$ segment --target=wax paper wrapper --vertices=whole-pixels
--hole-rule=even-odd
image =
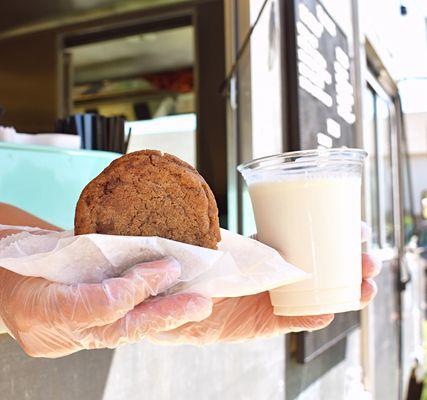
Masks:
[[[179,281],[168,291],[173,292],[196,292],[209,297],[234,297],[254,294],[308,278],[308,274],[288,263],[273,249],[259,242],[225,230],[221,230],[222,241],[218,245],[217,251],[157,237],[142,237],[93,234],[74,236],[72,231],[57,232],[25,227],[15,227],[0,225],[0,230],[13,229],[26,230],[0,239],[0,266],[22,275],[40,277],[50,280],[67,284],[100,282],[107,278],[120,276],[123,272],[138,263],[162,258],[168,256],[174,257],[180,263],[182,271]]]

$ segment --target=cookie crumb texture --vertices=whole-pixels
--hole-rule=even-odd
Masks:
[[[144,150],[125,155],[113,162],[84,188],[77,204],[75,218],[75,235],[94,233],[133,236],[158,236],[216,250],[220,237],[217,205],[211,190],[200,174],[193,167],[176,157],[151,150]]]

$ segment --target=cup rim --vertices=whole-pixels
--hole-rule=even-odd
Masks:
[[[295,161],[300,158],[306,158],[302,163],[298,162],[299,167],[310,166],[314,166],[320,164],[324,165],[325,162],[343,162],[355,164],[362,164],[368,153],[362,149],[342,147],[344,148],[338,148],[324,149],[324,148],[286,152],[258,158],[238,165],[237,170],[241,173],[266,169],[271,169],[276,166],[280,166],[285,169],[292,168],[296,165]]]

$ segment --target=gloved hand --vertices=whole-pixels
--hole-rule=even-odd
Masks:
[[[293,332],[318,330],[328,326],[334,318],[333,314],[310,316],[300,316],[290,317],[274,315],[268,292],[264,292],[255,295],[233,298],[215,299],[212,314],[205,320],[198,322],[186,324],[176,329],[151,335],[147,338],[153,342],[163,344],[205,344],[217,342],[236,342],[248,339],[273,336]],[[362,254],[362,273],[363,279],[361,289],[361,295],[360,308],[364,308],[375,296],[377,289],[375,282],[371,279],[380,273],[381,263],[368,254]],[[367,226],[362,224],[362,241],[366,240],[369,234]]]
[[[197,294],[179,294],[161,297],[148,298],[162,292],[175,283],[181,273],[179,264],[171,258],[139,264],[126,272],[122,277],[107,279],[99,284],[84,284],[68,285],[51,282],[41,278],[25,277],[0,267],[0,316],[11,334],[19,343],[25,352],[31,356],[55,358],[73,353],[80,350],[106,347],[113,348],[123,343],[135,342],[147,335],[175,328],[191,321],[199,321],[206,318],[211,312],[212,307],[211,300]]]

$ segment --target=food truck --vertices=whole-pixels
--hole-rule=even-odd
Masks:
[[[155,346],[144,341],[112,350],[83,351],[59,360],[30,359],[7,334],[0,337],[3,371],[0,378],[1,398],[8,399],[234,399],[353,399],[398,400],[419,398],[424,374],[422,326],[425,300],[424,265],[419,255],[411,176],[400,94],[387,54],[389,50],[375,30],[375,20],[382,18],[380,5],[370,8],[368,0],[220,0],[98,1],[94,7],[65,0],[55,10],[38,0],[29,5],[28,21],[19,15],[15,24],[12,17],[20,5],[11,4],[0,16],[0,53],[5,55],[0,63],[0,105],[6,110],[0,124],[17,126],[21,132],[52,132],[55,120],[77,113],[123,114],[130,130],[129,152],[149,146],[175,154],[195,165],[211,187],[217,200],[221,226],[248,236],[256,232],[248,191],[236,168],[240,163],[259,157],[295,150],[340,147],[363,148],[368,152],[363,181],[363,217],[373,229],[366,248],[382,260],[383,270],[377,279],[379,293],[367,310],[337,314],[332,324],[325,329],[239,343],[204,346]],[[6,159],[18,162],[29,152],[37,152],[44,162],[33,161],[38,175],[42,177],[50,156],[56,159],[56,175],[61,173],[61,156],[68,160],[74,156],[69,150],[48,150],[17,144],[0,146],[0,166]],[[49,203],[38,198],[36,210],[29,201],[21,206],[64,228],[71,228],[73,204],[67,205],[67,219],[49,213]],[[92,154],[96,172],[118,155],[108,157],[89,147],[74,154],[89,160]],[[61,190],[75,199],[85,182],[71,179]],[[0,181],[15,180],[16,169],[0,168]],[[401,8],[384,0],[392,18],[401,18]],[[13,202],[14,195],[1,184],[0,201]],[[87,182],[96,173],[87,173]]]

